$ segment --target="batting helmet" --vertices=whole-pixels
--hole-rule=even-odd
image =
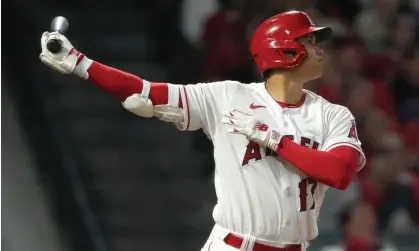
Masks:
[[[316,27],[313,22],[306,13],[299,11],[290,11],[288,12],[281,13],[267,19],[261,24],[257,28],[251,40],[251,47],[250,49],[253,57],[260,72],[262,73],[269,69],[276,68],[292,68],[300,65],[307,57],[308,53],[304,46],[295,40],[297,39],[311,33],[316,36],[316,42],[320,42],[330,37],[333,32],[331,28],[327,27]]]

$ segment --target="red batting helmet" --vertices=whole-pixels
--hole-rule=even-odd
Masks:
[[[304,46],[295,40],[297,39],[311,33],[316,36],[316,42],[320,42],[330,37],[333,32],[331,28],[327,27],[316,27],[313,22],[306,13],[299,11],[289,11],[287,12],[281,13],[267,19],[261,24],[257,28],[251,40],[251,47],[250,49],[253,57],[260,72],[262,73],[269,69],[276,68],[292,68],[300,65],[306,58],[308,53]],[[286,54],[290,53],[293,57]]]

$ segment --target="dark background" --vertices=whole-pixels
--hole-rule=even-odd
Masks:
[[[325,45],[329,65],[323,78],[306,86],[332,102],[346,105],[357,119],[359,134],[369,161],[352,186],[345,192],[329,191],[319,219],[320,235],[309,250],[382,250],[388,246],[403,250],[419,250],[419,167],[419,62],[418,35],[419,7],[416,1],[378,0],[339,1],[327,0],[312,1],[238,0],[224,0],[216,11],[198,22],[204,21],[197,40],[185,35],[181,20],[187,13],[181,9],[188,2],[180,0],[94,1],[42,1],[14,0],[3,4],[2,75],[2,100],[5,94],[17,109],[18,121],[23,130],[29,152],[34,158],[34,168],[60,239],[66,250],[117,251],[144,250],[200,250],[212,227],[211,213],[216,200],[212,182],[212,145],[202,132],[179,133],[173,126],[158,121],[139,118],[125,111],[119,103],[90,84],[72,76],[63,76],[42,65],[39,59],[41,35],[56,15],[63,15],[70,20],[70,29],[66,35],[75,47],[93,59],[151,80],[183,84],[230,79],[250,82],[260,80],[247,51],[248,39],[256,25],[266,17],[293,8],[307,11],[318,25],[331,25],[335,30],[335,38]],[[2,101],[2,115],[7,108]],[[3,136],[9,132],[2,129]]]

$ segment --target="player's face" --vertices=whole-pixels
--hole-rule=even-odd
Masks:
[[[304,63],[301,66],[299,70],[300,73],[306,75],[309,80],[317,79],[323,75],[324,62],[323,53],[323,49],[316,42],[316,38],[312,33],[306,36],[299,39],[298,41],[304,45],[308,53],[308,56]]]

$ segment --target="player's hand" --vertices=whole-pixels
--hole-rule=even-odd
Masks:
[[[63,35],[59,33],[55,32],[43,32],[41,39],[41,50],[40,58],[43,63],[55,70],[62,73],[67,74],[73,73],[84,78],[88,77],[83,75],[88,74],[83,71],[78,71],[76,67],[84,57],[84,55],[76,50],[67,38]],[[56,53],[51,53],[47,48],[47,42],[52,39],[59,39],[62,43],[62,48],[60,52]]]
[[[229,126],[228,132],[234,134],[240,134],[245,135],[247,139],[256,143],[264,147],[267,147],[275,151],[281,139],[281,134],[273,130],[267,125],[260,121],[253,115],[249,114],[236,110],[230,110],[232,111],[223,112],[222,124],[223,123]]]

